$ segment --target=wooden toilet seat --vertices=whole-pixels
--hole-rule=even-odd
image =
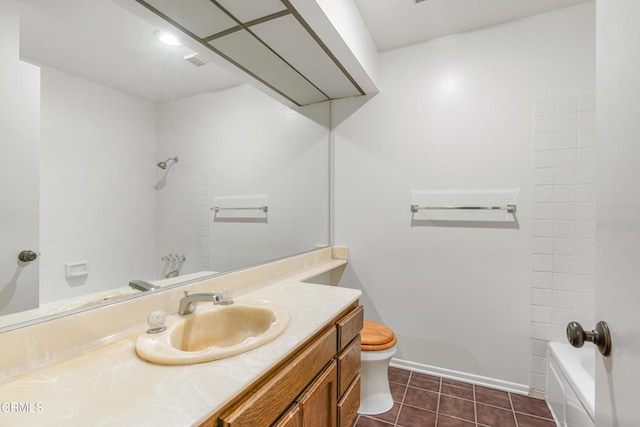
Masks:
[[[378,351],[390,349],[397,343],[397,338],[391,329],[384,324],[367,320],[364,320],[364,324],[361,333],[361,351]]]

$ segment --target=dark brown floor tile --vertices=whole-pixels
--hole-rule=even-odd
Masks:
[[[407,386],[405,385],[390,382],[389,384],[392,397],[395,402],[401,402],[404,397]]]
[[[475,422],[475,415],[474,402],[449,396],[445,395],[441,395],[438,410],[439,414],[449,415],[452,416]]]
[[[404,399],[403,404],[411,406],[429,410],[435,412],[437,411],[438,403],[438,398],[439,396],[437,392],[434,392],[423,389],[408,387],[407,392]]]
[[[552,419],[551,413],[545,401],[541,399],[530,398],[530,397],[513,394],[510,393],[514,411],[537,416],[545,418]]]
[[[476,406],[477,414],[477,420],[479,424],[492,427],[516,427],[516,425],[513,411],[485,405],[478,402]]]
[[[406,427],[435,427],[436,423],[436,413],[416,408],[410,406],[402,405],[397,422],[397,426]]]
[[[449,385],[461,388],[469,389],[472,390],[473,388],[473,384],[457,381],[443,378],[442,380],[442,384],[445,385]]]
[[[465,421],[460,419],[450,417],[445,415],[439,414],[437,420],[437,427],[469,427],[476,426],[474,422]]]
[[[410,386],[427,389],[433,391],[439,391],[440,382],[440,378],[430,375],[418,373],[413,372],[410,379],[409,384]]]
[[[553,420],[540,418],[520,413],[516,413],[517,422],[519,427],[556,427],[556,423]]]
[[[390,424],[385,422],[364,416],[361,415],[358,419],[356,425],[354,426],[359,427],[389,427],[394,425],[395,424]]]
[[[392,382],[406,385],[408,383],[411,372],[407,370],[392,367],[388,367],[388,377],[390,382]]]
[[[473,389],[461,388],[446,384],[443,383],[440,390],[442,394],[453,396],[470,400],[474,400],[474,396]]]
[[[506,392],[489,388],[480,386],[475,386],[475,401],[511,410],[512,408],[508,393]]]
[[[394,404],[392,408],[388,411],[380,414],[372,415],[368,415],[366,416],[370,417],[383,421],[391,423],[395,423],[400,407],[400,403],[396,402],[394,402]]]

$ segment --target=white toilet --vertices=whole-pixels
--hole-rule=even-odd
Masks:
[[[397,340],[392,330],[383,324],[371,321],[365,320],[361,335],[361,386],[360,405],[358,413],[371,415],[383,413],[391,409],[394,403],[392,398],[388,380],[388,367],[390,360],[395,353]]]

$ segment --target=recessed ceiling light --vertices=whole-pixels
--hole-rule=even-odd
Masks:
[[[182,45],[178,38],[172,34],[167,32],[161,31],[157,31],[154,33],[157,39],[163,43],[170,46],[180,46]]]

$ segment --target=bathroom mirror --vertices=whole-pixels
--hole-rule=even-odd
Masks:
[[[38,200],[30,212],[20,212],[36,221],[3,225],[18,231],[1,245],[10,245],[9,254],[17,248],[32,249],[40,254],[36,261],[1,264],[0,327],[6,329],[54,315],[141,294],[127,285],[134,279],[164,287],[312,250],[329,244],[329,106],[327,101],[292,110],[249,84],[244,77],[186,46],[170,46],[161,41],[163,29],[138,17],[113,0],[19,0],[19,67],[28,67],[28,73],[21,73],[19,85],[30,80],[29,101],[40,113],[30,118],[39,130],[28,165],[38,162],[36,184],[23,190],[22,196]],[[37,249],[18,240],[28,232],[37,236]],[[0,51],[0,68],[18,61]],[[11,73],[2,73],[0,86],[10,86]],[[25,156],[22,151],[4,150],[3,155]],[[12,98],[3,98],[4,109],[12,109]],[[25,158],[3,159],[18,166]]]

